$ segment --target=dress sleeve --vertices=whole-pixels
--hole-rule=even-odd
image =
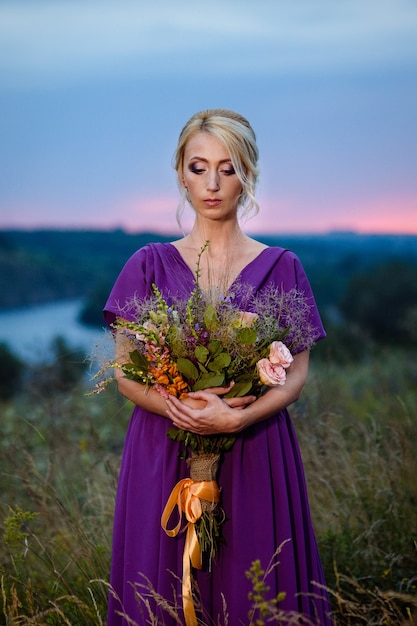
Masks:
[[[307,323],[309,327],[309,332],[311,332],[313,342],[315,343],[326,336],[326,335],[314,295],[309,281],[299,258],[294,253],[290,253],[293,261],[295,285],[298,290],[299,291],[304,294],[309,308],[308,310]]]
[[[109,327],[114,321],[118,315],[132,321],[134,320],[134,308],[133,304],[134,300],[143,299],[149,295],[152,283],[152,277],[148,276],[150,268],[147,262],[147,253],[146,246],[133,254],[126,263],[122,269],[113,287],[103,310],[104,318]]]
[[[304,295],[308,310],[305,321],[306,346],[300,345],[299,349],[294,352],[298,352],[321,339],[326,337],[326,333],[323,326],[319,312],[310,283],[300,260],[293,252],[286,250],[280,255],[275,267],[275,273],[274,282],[281,285],[284,290],[288,291],[295,288]]]
[[[303,292],[307,300],[309,307],[309,312],[308,321],[313,332],[313,340],[315,342],[326,337],[326,333],[324,329],[318,308],[315,299],[311,286],[304,269],[299,259],[294,254],[294,266],[296,278],[296,284],[299,291]]]

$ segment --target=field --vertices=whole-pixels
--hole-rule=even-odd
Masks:
[[[334,614],[335,626],[417,624],[417,279],[417,238],[405,236],[364,236],[337,234],[264,241],[270,245],[287,245],[299,255],[310,278],[329,337],[313,350],[310,378],[301,399],[291,409],[303,453],[312,513]],[[28,367],[16,360],[5,345],[0,345],[0,516],[2,528],[0,543],[0,623],[9,626],[105,626],[114,499],[122,446],[131,408],[112,387],[99,396],[88,396],[83,354],[70,354],[64,341],[57,339],[55,345],[56,361],[49,365]],[[150,235],[128,235],[122,232],[36,232],[11,231],[0,233],[1,309],[84,296],[86,300],[83,322],[102,324],[101,307],[123,262],[136,249],[154,238]],[[268,595],[263,572],[269,565],[264,563],[252,567],[254,613],[247,626],[297,623],[286,618]],[[232,626],[225,617],[212,621],[210,626]],[[163,626],[150,614],[148,624]],[[144,602],[152,590],[143,588]]]
[[[291,410],[303,452],[314,522],[333,606],[336,626],[364,624],[417,624],[417,436],[417,365],[413,351],[381,349],[360,361],[339,365],[322,354],[313,362],[310,379],[302,397]],[[113,506],[120,454],[130,409],[113,388],[98,396],[85,396],[86,382],[80,381],[70,389],[61,389],[57,381],[38,371],[28,380],[23,393],[1,405],[0,475],[2,535],[0,543],[1,596],[0,623],[10,625],[72,625],[99,626],[105,623]],[[258,610],[251,624],[290,623],[277,616],[275,607],[258,599]]]

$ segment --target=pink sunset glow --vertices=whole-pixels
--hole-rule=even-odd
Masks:
[[[265,198],[259,198],[260,210],[259,214],[244,223],[244,230],[251,234],[280,233],[325,233],[331,231],[353,231],[359,233],[417,234],[417,200],[409,197],[396,198],[392,197],[359,201],[353,205],[343,201],[324,205],[318,206],[317,200],[308,208],[302,198],[280,198],[275,201]],[[45,206],[27,209],[11,210],[0,216],[0,228],[13,228],[36,229],[42,228],[93,229],[110,229],[121,228],[129,232],[153,231],[168,234],[180,234],[181,230],[176,222],[177,194],[156,197],[132,197],[115,200],[98,208],[88,207],[81,211],[59,210]],[[194,216],[191,208],[187,206],[181,220],[183,233],[188,232],[192,225]]]
[[[323,233],[335,230],[349,230],[361,233],[417,234],[417,201],[412,198],[373,199],[352,205],[342,203],[320,208],[316,206],[309,209],[302,205],[301,199],[271,201],[266,198],[260,200],[260,211],[258,215],[248,220],[244,225],[244,230],[250,233]],[[131,200],[118,208],[118,221],[110,220],[100,223],[100,227],[120,226],[131,232],[152,230],[163,233],[172,233],[179,232],[175,214],[178,201],[178,196],[163,196],[165,197]],[[193,222],[193,211],[187,206],[181,220],[184,232],[188,232]]]
[[[261,212],[247,224],[249,232],[289,232],[300,233],[311,232],[322,233],[337,230],[344,230],[365,233],[417,234],[417,198],[405,197],[391,198],[385,198],[360,199],[354,204],[344,201],[336,201],[330,206],[328,199],[326,205],[320,206],[313,200],[309,209],[303,204],[300,198],[272,203],[267,198],[261,203]]]

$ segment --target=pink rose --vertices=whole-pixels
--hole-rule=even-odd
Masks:
[[[279,364],[285,369],[289,367],[293,361],[293,358],[290,351],[285,344],[280,341],[273,341],[270,346],[269,360],[274,364]]]
[[[286,372],[284,368],[281,364],[272,363],[269,359],[265,358],[258,361],[256,365],[259,377],[262,383],[268,386],[284,385],[286,378]]]

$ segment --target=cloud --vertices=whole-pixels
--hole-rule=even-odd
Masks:
[[[265,0],[261,3],[213,0],[205,6],[204,15],[193,1],[139,3],[134,0],[61,0],[36,0],[15,2],[8,0],[0,5],[0,75],[3,86],[34,85],[84,80],[90,77],[131,75],[140,76],[156,73],[216,76],[235,71],[247,77],[252,73],[325,72],[352,68],[387,67],[417,63],[416,47],[417,6],[413,0],[353,0],[338,4],[331,0]]]

